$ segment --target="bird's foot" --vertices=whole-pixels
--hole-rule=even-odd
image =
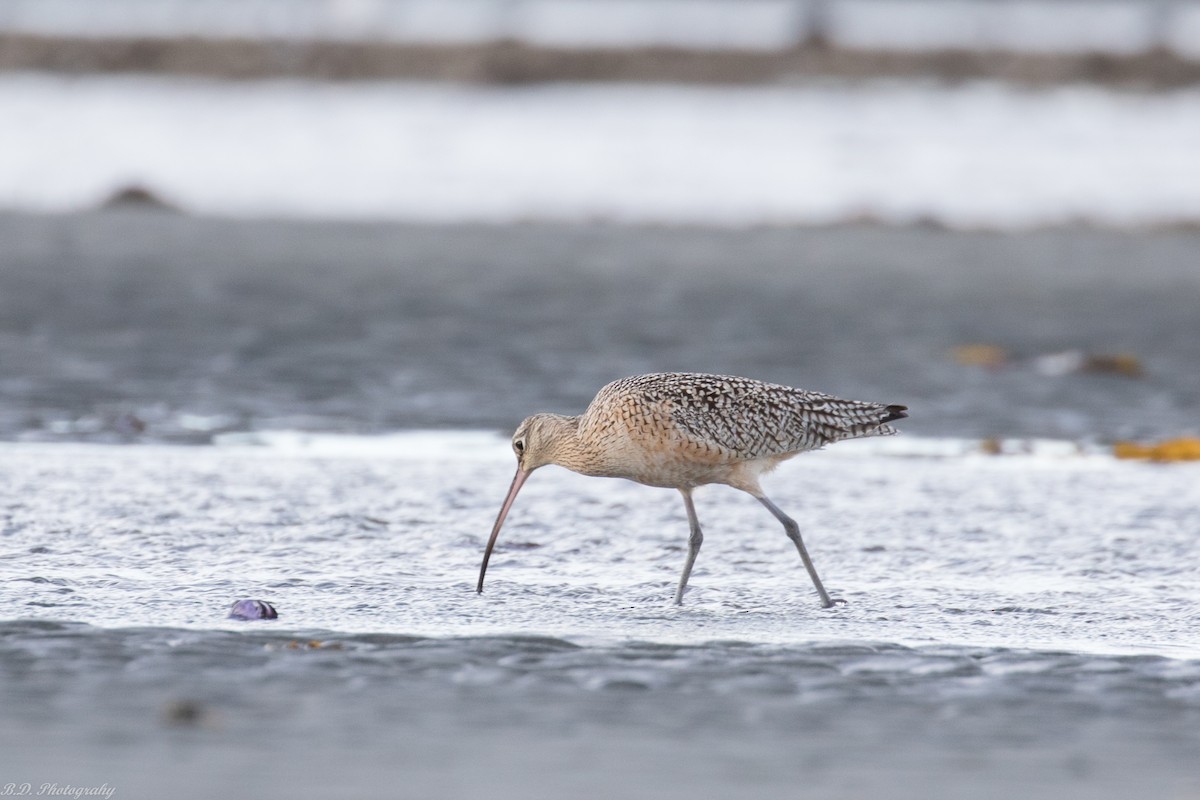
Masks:
[[[823,605],[824,608],[833,608],[839,606],[846,606],[848,602],[841,598],[829,598]]]

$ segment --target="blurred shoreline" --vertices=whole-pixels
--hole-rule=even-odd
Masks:
[[[0,127],[0,209],[70,212],[136,198],[211,217],[396,220],[429,223],[613,222],[730,227],[876,221],[967,230],[1023,230],[1083,226],[1129,230],[1187,228],[1200,218],[1200,88],[1145,93],[1076,84],[1034,89],[985,80],[945,86],[919,81],[812,81],[791,85],[737,86],[582,82],[508,86],[419,81],[331,82],[284,79],[243,81],[124,74],[67,76],[44,73],[0,73],[0,107],[21,124]]]
[[[1030,52],[961,48],[918,50],[859,48],[830,44],[818,38],[787,49],[707,49],[667,46],[631,47],[548,47],[512,40],[459,43],[432,43],[136,36],[95,37],[38,35],[11,32],[0,34],[0,72],[28,71],[78,75],[128,73],[244,80],[287,78],[339,81],[372,80],[446,81],[490,85],[515,85],[554,82],[655,82],[724,85],[784,84],[814,80],[924,79],[953,82],[988,79],[1033,86],[1080,83],[1144,90],[1175,88],[1200,84],[1200,62],[1162,46],[1138,52]]]

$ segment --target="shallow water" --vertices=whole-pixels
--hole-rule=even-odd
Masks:
[[[532,411],[580,412],[601,385],[625,375],[677,369],[745,375],[848,397],[906,404],[914,409],[903,429],[927,436],[1039,436],[1086,441],[1173,436],[1200,431],[1195,399],[1200,395],[1200,277],[1197,233],[1142,234],[1062,230],[1020,236],[877,228],[710,230],[585,225],[453,226],[261,222],[200,219],[142,211],[51,217],[0,214],[0,439],[209,442],[222,432],[282,428],[361,433],[433,427],[511,430]],[[1141,379],[1109,374],[1043,375],[1029,359],[1066,350],[1133,354],[1145,368]],[[1015,361],[1006,368],[987,370],[955,363],[951,348],[977,341],[1011,350]]]
[[[771,647],[742,643],[581,647],[562,639],[509,637],[429,639],[367,635],[328,637],[319,648],[275,633],[207,633],[151,628],[104,631],[43,623],[7,623],[0,627],[0,663],[8,687],[4,730],[6,778],[117,788],[116,797],[211,797],[214,791],[263,797],[350,797],[367,795],[519,798],[583,797],[812,796],[1119,798],[1143,791],[1155,797],[1190,797],[1200,784],[1196,766],[1199,667],[1154,657],[1113,658],[979,648],[916,649],[865,643]]]
[[[905,457],[895,444],[848,443],[789,462],[769,481],[770,495],[799,519],[831,592],[848,606],[823,612],[782,528],[749,497],[722,486],[699,490],[698,503],[708,536],[682,610],[669,605],[686,545],[686,519],[677,493],[546,469],[528,483],[500,540],[482,597],[473,592],[480,555],[513,466],[507,442],[490,434],[423,433],[378,439],[282,440],[277,446],[200,448],[8,444],[4,458],[6,606],[28,616],[103,625],[219,626],[230,602],[244,596],[268,600],[280,608],[280,625],[348,632],[473,636],[518,633],[558,636],[693,642],[699,637],[782,644],[833,639],[1075,649],[1199,656],[1196,528],[1200,527],[1200,467],[1127,464],[1103,456]]]
[[[62,217],[0,216],[0,605],[0,790],[111,789],[119,797],[739,797],[1062,798],[1192,797],[1200,793],[1199,466],[1122,463],[1106,455],[1111,438],[1194,432],[1200,334],[1194,235],[1054,231],[1019,237],[864,227],[728,231],[544,225],[439,227],[231,222],[139,211]],[[900,437],[846,443],[792,460],[765,481],[772,498],[798,520],[827,587],[847,604],[824,611],[781,527],[750,497],[716,486],[696,494],[707,537],[683,608],[671,606],[688,525],[677,493],[545,469],[529,481],[505,528],[482,595],[473,592],[482,548],[515,466],[504,431],[532,410],[577,411],[611,378],[660,368],[732,372],[912,407]],[[1137,354],[1146,375],[1043,375],[1026,357],[1064,349]],[[1018,358],[993,371],[955,364],[949,349],[972,340],[1004,345]],[[248,597],[276,604],[276,622],[227,620],[230,603]],[[983,457],[972,436],[1014,436],[1007,457]]]
[[[490,434],[421,433],[380,439],[268,437],[258,446],[5,445],[0,470],[4,491],[1,601],[13,620],[0,626],[1,757],[17,780],[116,786],[124,797],[239,789],[263,797],[356,796],[397,786],[416,796],[688,796],[715,790],[767,797],[803,784],[816,796],[992,796],[1126,797],[1136,786],[1167,797],[1200,789],[1195,754],[1200,746],[1200,594],[1197,590],[1198,467],[1128,464],[1097,455],[906,456],[940,449],[927,442],[850,443],[793,460],[767,481],[769,494],[798,519],[828,588],[847,604],[822,610],[790,544],[758,503],[732,490],[712,488],[697,495],[707,535],[684,607],[669,605],[687,534],[677,494],[546,469],[531,479],[510,518],[481,596],[473,591],[482,547],[513,468],[506,441]],[[224,618],[231,602],[244,596],[269,600],[280,610],[277,622],[235,623]]]

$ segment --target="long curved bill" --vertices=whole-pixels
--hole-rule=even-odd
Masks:
[[[499,513],[487,544],[481,565],[477,587],[477,593],[482,593],[486,570],[495,544],[504,521],[520,489],[530,474],[518,467],[510,488]]]

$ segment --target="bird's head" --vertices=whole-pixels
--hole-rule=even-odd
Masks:
[[[517,458],[519,470],[528,473],[542,466],[557,463],[565,444],[571,440],[576,428],[576,418],[547,413],[539,413],[526,418],[518,427],[512,438],[512,448]]]
[[[578,418],[546,413],[540,413],[526,418],[517,429],[512,438],[512,447],[517,459],[517,470],[497,518],[486,547],[476,590],[482,592],[484,577],[491,554],[503,523],[516,497],[528,476],[539,467],[549,464],[562,463],[562,455],[569,452],[577,434]]]

